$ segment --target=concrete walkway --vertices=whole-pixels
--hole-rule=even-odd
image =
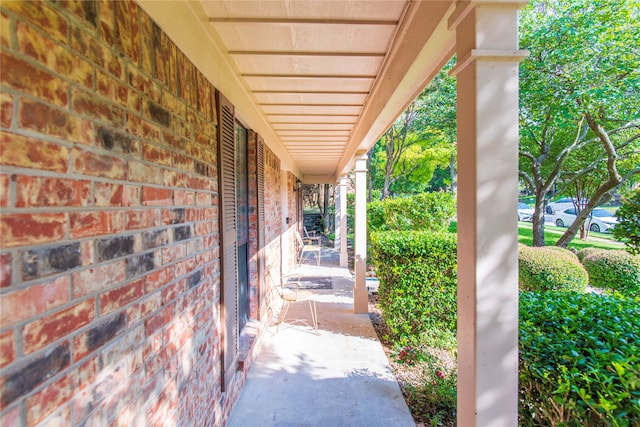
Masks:
[[[315,289],[320,335],[315,334],[312,328],[297,324],[282,324],[277,333],[275,325],[267,332],[243,390],[226,426],[233,427],[337,427],[341,426],[358,427],[389,426],[402,427],[415,425],[368,315],[353,315],[352,278],[347,269],[337,267],[337,254],[329,249],[323,249],[322,266],[304,265],[301,271],[313,286],[331,285],[331,289]],[[308,302],[300,302],[291,306],[287,318],[311,320]]]

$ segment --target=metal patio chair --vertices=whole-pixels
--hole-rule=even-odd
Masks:
[[[282,276],[282,279],[278,281],[275,280],[276,276],[270,272],[266,275],[271,289],[283,303],[277,324],[276,333],[279,331],[279,328],[282,323],[296,324],[301,324],[312,327],[316,335],[318,332],[318,323],[316,302],[314,298],[315,294],[308,290],[301,289],[300,278],[299,274],[288,275]],[[311,318],[311,325],[307,320],[301,319],[293,319],[289,318],[287,323],[287,316],[289,308],[291,304],[304,301],[308,302]]]

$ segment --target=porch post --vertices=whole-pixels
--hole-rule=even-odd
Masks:
[[[339,181],[338,190],[338,196],[336,199],[335,238],[334,246],[340,250],[340,267],[348,268],[347,237],[347,177],[341,177]]]
[[[453,71],[457,78],[458,186],[458,353],[457,424],[461,426],[516,426],[518,411],[518,270],[517,247],[518,141],[518,63],[528,52],[518,50],[517,11],[527,2],[514,0],[460,2],[450,19],[449,26],[456,31],[457,64]]]
[[[359,314],[368,313],[368,293],[366,289],[366,255],[367,251],[366,226],[366,171],[367,155],[365,154],[356,159],[355,172],[355,234],[354,238],[355,266],[354,307],[354,313]]]

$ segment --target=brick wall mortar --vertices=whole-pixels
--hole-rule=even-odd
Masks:
[[[2,150],[0,157],[0,226],[2,230],[0,300],[20,306],[21,311],[3,313],[1,325],[0,424],[15,425],[81,425],[122,423],[127,424],[223,425],[246,379],[241,373],[225,395],[220,391],[220,275],[218,239],[215,89],[133,1],[88,2],[72,0],[68,2],[1,2],[2,23],[11,27],[9,40],[0,39],[3,74],[0,78],[0,127]],[[266,204],[265,233],[267,266],[279,269],[281,224],[280,161],[267,147],[265,171]],[[259,317],[256,276],[252,275],[251,318]],[[250,364],[255,354],[255,345],[245,363]]]

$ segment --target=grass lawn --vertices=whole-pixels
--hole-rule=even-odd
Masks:
[[[624,244],[615,240],[611,234],[605,233],[590,232],[588,240],[584,241],[577,237],[573,239],[568,248],[574,248],[578,250],[588,247],[593,247],[607,249],[624,249]],[[531,246],[533,239],[532,234],[532,224],[528,222],[518,222],[518,241],[526,245]],[[545,243],[553,246],[562,235],[566,229],[558,227],[545,225]]]
[[[602,233],[590,232],[588,240],[584,241],[579,239],[579,237],[575,237],[572,241],[569,247],[578,250],[588,247],[593,247],[607,249],[622,249],[625,247],[623,243],[616,241],[612,235],[608,233]],[[532,224],[528,222],[518,222],[518,242],[530,246],[533,240],[532,234]],[[567,228],[563,228],[547,225],[545,227],[545,243],[549,246],[554,245]],[[453,220],[449,227],[449,232],[456,232],[457,228],[457,222]]]

